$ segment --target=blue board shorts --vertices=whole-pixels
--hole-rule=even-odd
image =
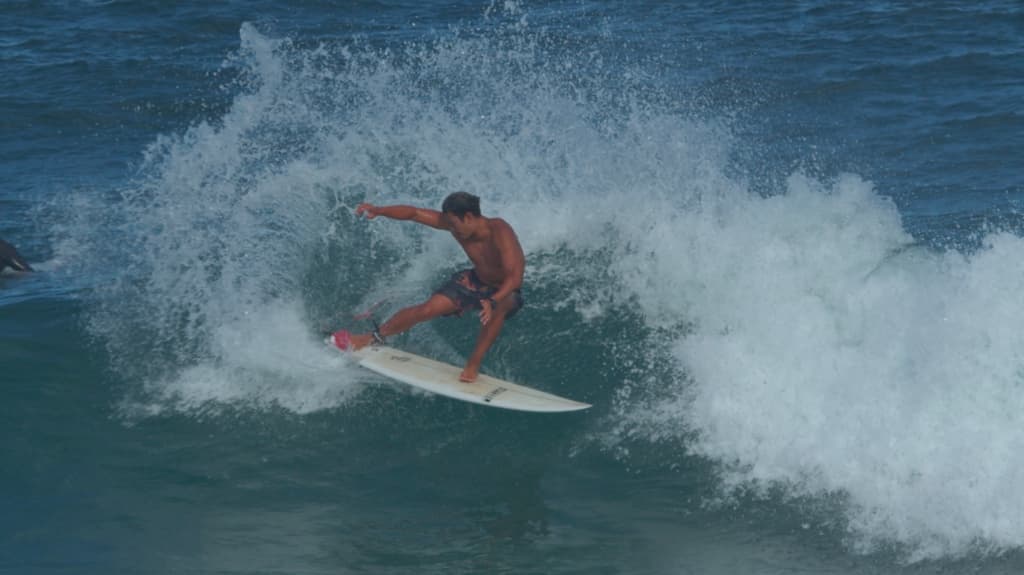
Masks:
[[[467,269],[454,273],[446,283],[434,292],[446,297],[456,304],[459,310],[448,315],[460,315],[466,310],[482,308],[481,300],[491,298],[499,289],[484,284],[473,269]],[[514,305],[505,317],[510,319],[523,307],[524,303],[520,288],[508,296],[514,298]]]

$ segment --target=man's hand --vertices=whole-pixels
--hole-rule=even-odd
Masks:
[[[495,311],[494,299],[486,298],[481,300],[481,310],[479,315],[482,325],[486,325],[491,319]]]
[[[355,212],[357,216],[365,214],[368,219],[373,219],[379,215],[379,208],[369,203],[360,203],[357,207]]]

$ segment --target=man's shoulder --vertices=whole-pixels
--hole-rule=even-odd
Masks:
[[[519,241],[516,233],[508,222],[500,218],[490,218],[491,236],[491,241],[497,244],[507,246],[517,246]]]
[[[495,217],[491,218],[488,218],[492,230],[497,231],[508,232],[512,232],[513,230],[510,224],[505,220],[499,217]]]

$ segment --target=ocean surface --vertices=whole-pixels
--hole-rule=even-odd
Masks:
[[[0,572],[100,574],[1018,574],[1024,571],[1024,5],[1018,1],[553,2],[5,0],[0,7],[0,230],[39,271],[0,274]],[[456,189],[481,195],[483,212],[511,222],[527,254],[526,307],[509,323],[485,362],[483,371],[593,404],[588,411],[555,416],[507,412],[418,393],[361,370],[322,344],[322,332],[361,325],[352,315],[381,300],[379,317],[421,300],[467,260],[449,236],[411,223],[354,217],[360,201],[433,206]],[[479,323],[471,316],[418,326],[393,344],[459,365],[471,350]]]

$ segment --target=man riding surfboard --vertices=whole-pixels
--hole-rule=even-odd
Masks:
[[[400,310],[371,333],[355,334],[342,330],[333,334],[333,341],[340,349],[359,349],[375,342],[382,342],[385,337],[405,332],[416,324],[442,316],[455,315],[469,309],[478,309],[482,326],[475,346],[459,378],[463,382],[472,382],[476,380],[484,356],[499,334],[505,320],[515,314],[523,305],[521,290],[525,265],[525,257],[515,232],[505,220],[481,215],[478,197],[466,192],[456,192],[445,198],[440,211],[405,205],[381,206],[365,203],[357,206],[356,213],[371,219],[381,216],[398,220],[410,220],[439,230],[448,231],[461,246],[474,266],[456,273],[424,302]]]

